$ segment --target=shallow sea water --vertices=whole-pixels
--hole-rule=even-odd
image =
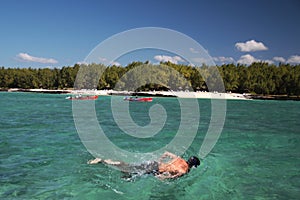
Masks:
[[[0,199],[300,199],[300,102],[290,101],[227,101],[227,108],[225,124],[221,135],[213,150],[202,161],[201,166],[182,177],[174,180],[161,181],[150,175],[143,175],[129,179],[123,178],[124,174],[103,164],[93,165],[86,165],[87,161],[93,158],[81,142],[76,130],[72,114],[72,102],[66,99],[63,95],[22,93],[0,93]],[[150,103],[130,102],[130,114],[134,121],[142,127],[150,123],[149,110],[152,105],[159,104],[164,107],[168,115],[164,128],[155,137],[148,139],[134,138],[123,133],[114,121],[110,104],[111,97],[104,97],[100,96],[95,107],[99,121],[109,139],[121,148],[128,151],[147,152],[154,150],[169,143],[178,129],[180,120],[180,108],[177,98],[156,98]],[[198,100],[201,115],[197,135],[190,147],[182,156],[185,158],[198,153],[209,124],[211,115],[211,100]],[[191,121],[191,127],[195,122]]]

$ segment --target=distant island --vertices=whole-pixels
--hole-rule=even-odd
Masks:
[[[127,81],[132,79],[141,83],[152,73],[146,71],[137,77],[125,77],[129,71],[139,66],[143,65],[156,66],[147,62],[133,62],[124,67],[120,66],[106,66],[102,64],[76,64],[73,66],[67,66],[52,69],[46,68],[10,68],[0,67],[0,89],[3,91],[13,88],[18,88],[25,91],[31,89],[39,89],[56,90],[61,92],[79,89],[88,89],[109,90],[113,89],[117,91],[127,90],[131,90],[135,92],[142,91],[146,92],[153,91],[167,91],[171,90],[178,91],[186,91],[186,90],[202,92],[209,91],[202,75],[209,72],[210,67],[204,65],[199,67],[177,64],[169,62],[160,63],[177,71],[184,78],[177,78],[175,83],[172,78],[173,74],[168,75],[165,71],[156,76],[171,84],[171,88],[167,85],[156,81],[155,84],[149,83],[136,88]],[[223,80],[225,90],[234,93],[245,93],[250,94],[253,98],[266,99],[288,99],[299,100],[300,92],[300,65],[293,65],[280,63],[279,66],[262,62],[255,62],[248,66],[237,64],[225,64],[220,66],[216,66]],[[98,82],[88,81],[81,85],[74,86],[77,74],[80,68],[93,72],[95,76],[101,71],[102,77],[95,79]],[[210,84],[217,85],[212,78]],[[215,92],[219,92],[217,87],[213,87]],[[86,77],[77,77],[77,79],[83,79]]]

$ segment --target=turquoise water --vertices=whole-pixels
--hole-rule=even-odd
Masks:
[[[227,116],[222,134],[212,152],[203,159],[200,167],[194,169],[187,175],[175,180],[161,181],[150,175],[143,175],[130,180],[124,178],[121,172],[101,164],[97,165],[87,165],[86,162],[93,157],[85,148],[81,142],[76,130],[72,114],[72,102],[64,99],[65,95],[36,94],[26,93],[0,93],[0,199],[300,199],[300,102],[290,101],[227,101]],[[96,110],[99,121],[108,137],[118,146],[129,151],[147,152],[169,143],[177,130],[180,119],[180,108],[176,98],[155,98],[152,103],[130,104],[131,115],[138,125],[145,126],[149,121],[148,110],[154,104],[158,103],[165,107],[168,117],[165,126],[159,134],[149,140],[130,137],[122,132],[117,126],[113,119],[110,109],[110,97],[100,97],[96,102]],[[201,116],[198,133],[193,143],[182,157],[186,158],[198,152],[210,121],[210,100],[199,100],[199,104]]]

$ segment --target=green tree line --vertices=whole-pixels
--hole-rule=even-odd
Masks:
[[[277,65],[260,62],[255,62],[248,66],[237,64],[225,64],[220,66],[212,67],[206,66],[196,67],[178,64],[174,64],[170,62],[161,63],[161,65],[154,65],[147,62],[133,62],[124,67],[120,66],[106,66],[102,64],[84,64],[51,69],[47,68],[10,68],[0,67],[0,88],[4,89],[11,88],[33,89],[37,88],[52,89],[68,89],[72,88],[79,89],[96,89],[135,90],[149,91],[150,90],[183,90],[188,89],[196,91],[199,90],[204,91],[211,90],[218,91],[222,90],[222,86],[224,83],[225,90],[240,93],[252,93],[268,95],[268,94],[279,95],[300,95],[300,65],[281,64]],[[224,82],[220,82],[219,74]]]

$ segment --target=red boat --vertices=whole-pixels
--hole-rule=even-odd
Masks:
[[[152,102],[153,98],[151,97],[124,97],[124,100],[126,101],[130,101],[145,102]]]
[[[66,97],[66,99],[71,100],[94,100],[98,99],[98,96],[97,95],[89,96],[85,96],[77,95],[73,97],[72,96]]]

